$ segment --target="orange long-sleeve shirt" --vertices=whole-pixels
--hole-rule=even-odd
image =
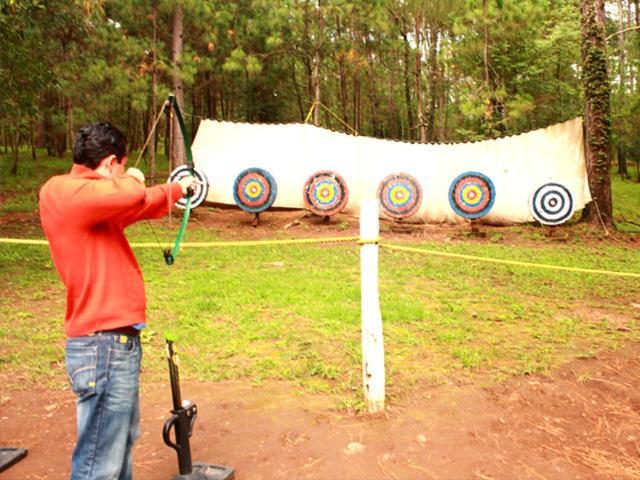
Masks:
[[[83,336],[97,331],[108,330],[146,322],[146,303],[142,273],[124,234],[126,226],[143,219],[159,218],[167,214],[172,204],[182,196],[180,184],[172,183],[146,188],[135,178],[125,175],[114,178],[107,178],[82,165],[74,164],[70,173],[53,177],[43,185],[39,197],[41,222],[49,242],[52,259],[66,289],[65,333],[68,337]]]

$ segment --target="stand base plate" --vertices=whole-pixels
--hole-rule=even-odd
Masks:
[[[0,472],[5,470],[19,461],[27,455],[27,450],[22,448],[16,448],[0,447]]]
[[[171,478],[173,480],[233,480],[235,475],[235,470],[232,468],[220,465],[201,463],[197,462],[192,465],[192,473],[187,475],[177,475]]]

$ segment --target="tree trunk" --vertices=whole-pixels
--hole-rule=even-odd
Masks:
[[[321,42],[319,37],[316,41],[314,56],[312,79],[314,104],[313,117],[313,124],[320,127],[321,92],[320,77],[321,59],[322,61],[321,52]],[[317,21],[318,37],[322,36],[324,22],[323,18],[321,1],[318,0],[317,13]]]
[[[488,87],[491,83],[490,71],[489,48],[489,35],[488,28],[487,13],[488,5],[487,0],[483,0],[483,18],[484,22],[483,43],[483,56],[484,78],[485,83]]]
[[[635,0],[634,4],[635,8],[635,25],[637,28],[636,33],[638,41],[640,41],[640,0]],[[632,91],[636,91],[634,88],[634,81],[635,83],[635,89],[640,83],[636,77],[635,72],[635,68],[630,68],[631,81],[631,85]],[[631,25],[631,18],[629,22]]]
[[[447,110],[449,91],[447,75],[446,62],[442,62],[440,74],[440,91],[438,108],[440,113],[440,124],[439,128],[438,141],[442,142],[446,141],[448,137],[447,132],[448,117]]]
[[[151,185],[155,185],[157,173],[156,168],[156,142],[157,138],[154,123],[158,114],[156,109],[157,97],[157,85],[158,81],[157,74],[157,24],[158,2],[155,0],[152,3],[152,22],[153,32],[152,73],[150,111],[148,129],[149,133],[146,135],[151,135],[148,149],[150,161],[150,167]]]
[[[635,90],[635,69],[632,62],[629,62],[629,66],[628,71],[629,79],[628,83],[629,87],[629,91],[633,93]],[[632,0],[628,0],[627,7],[627,24],[630,28],[634,23],[632,12],[632,6],[634,2]],[[633,38],[633,32],[630,32],[630,38]],[[637,0],[636,1],[637,6]]]
[[[345,124],[349,125],[348,104],[347,75],[346,63],[345,60],[346,52],[340,51],[338,54],[338,65],[340,84],[340,98],[342,119]],[[342,36],[342,28],[339,15],[336,18],[336,35],[339,40]]]
[[[303,100],[299,85],[297,80],[295,60],[292,56],[290,59],[291,63],[291,73],[292,81],[296,95],[297,104],[301,120],[299,121],[304,122],[305,118],[305,110],[303,106]]]
[[[619,57],[619,67],[618,71],[620,79],[619,90],[624,95],[626,91],[626,76],[625,53],[625,45],[626,33],[622,33],[618,35]],[[619,30],[622,31],[625,27],[625,12],[622,4],[622,0],[618,0]]]
[[[42,110],[43,114],[42,119],[42,123],[44,142],[44,146],[46,149],[48,157],[54,155],[54,134],[51,113],[55,102],[50,91],[45,92]]]
[[[30,143],[31,149],[32,159],[34,162],[37,160],[36,151],[35,136],[34,132],[36,128],[36,125],[34,121],[30,121]],[[36,162],[36,166],[38,165]]]
[[[130,150],[134,151],[136,148],[136,120],[132,112],[131,102],[128,102],[127,107],[126,121],[125,134],[128,141],[128,146]]]
[[[604,0],[582,0],[581,9],[581,43],[585,100],[586,143],[587,151],[587,168],[591,193],[593,200],[583,212],[583,218],[592,224],[613,225],[610,174],[611,159],[610,108],[610,87],[608,77],[605,39],[605,27]]]
[[[625,179],[629,179],[630,177],[628,172],[628,168],[626,150],[625,146],[619,142],[617,151],[618,163],[618,172],[621,176],[621,178]]]
[[[74,117],[73,112],[73,103],[71,97],[67,95],[66,100],[66,109],[67,127],[68,137],[70,140],[72,149],[75,144]]]
[[[437,95],[437,83],[439,67],[437,63],[438,31],[432,26],[429,31],[429,66],[429,108],[427,114],[427,140],[431,143],[434,139],[435,126]]]
[[[483,19],[484,23],[483,40],[483,57],[484,79],[486,89],[489,97],[485,107],[485,121],[487,133],[494,137],[495,134],[495,119],[496,115],[495,106],[495,99],[494,84],[490,70],[489,39],[489,32],[487,15],[488,9],[488,0],[483,0]]]
[[[355,131],[360,132],[361,128],[361,89],[360,72],[359,67],[356,66],[354,70],[353,77],[353,127]]]
[[[372,81],[368,81],[368,93],[371,112],[371,135],[375,137],[380,137],[382,136],[378,114],[378,106],[379,102],[377,97],[376,86],[376,82]],[[374,78],[374,60],[371,45],[365,35],[363,39],[365,43],[367,56],[367,64],[368,68],[367,72],[369,80]],[[363,30],[367,31],[367,27]]]
[[[407,139],[412,140],[415,138],[413,134],[414,128],[414,122],[411,97],[410,78],[410,43],[406,31],[402,29],[401,33],[404,41],[404,70],[403,74],[404,78],[404,94],[407,111],[408,133]]]
[[[196,93],[194,89],[192,89],[192,94],[191,101],[192,99],[191,108],[191,127],[192,137],[195,138],[197,131],[197,115],[201,115],[199,112],[199,107]]]
[[[178,2],[175,7],[174,12],[173,26],[172,45],[173,81],[173,93],[180,109],[184,112],[184,89],[181,74],[181,62],[183,46],[183,6]],[[171,148],[171,169],[184,164],[186,156],[184,147],[185,143],[176,115],[173,115],[173,120],[171,126],[172,145]]]
[[[10,132],[10,137],[11,145],[13,160],[10,171],[10,175],[17,176],[18,172],[19,156],[20,134],[20,131],[18,126],[15,127],[15,133]],[[19,118],[19,115],[16,116]]]
[[[416,13],[414,34],[415,34],[416,49],[415,58],[415,78],[416,92],[417,114],[419,138],[418,139],[420,143],[424,143],[426,140],[426,128],[423,107],[422,76],[422,35],[423,35],[420,15]]]
[[[313,122],[315,126],[320,126],[320,108],[321,100],[320,77],[320,64],[321,58],[319,49],[316,48],[314,55],[313,71],[312,75],[313,95],[313,103],[314,107],[313,112]]]
[[[398,125],[401,119],[399,118],[398,109],[396,102],[395,95],[393,94],[394,90],[394,78],[391,72],[387,76],[387,91],[390,92],[386,95],[388,103],[388,111],[389,137],[393,139],[398,139]],[[385,133],[385,139],[387,136],[385,131]]]

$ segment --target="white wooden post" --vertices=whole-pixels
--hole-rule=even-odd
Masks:
[[[379,303],[378,284],[378,248],[379,229],[378,206],[377,200],[365,199],[361,201],[360,220],[361,260],[361,300],[362,334],[363,379],[365,401],[370,414],[384,410],[385,398],[385,381],[384,348],[382,322]]]

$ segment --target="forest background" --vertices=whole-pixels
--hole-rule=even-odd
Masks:
[[[14,154],[14,172],[18,169],[20,147],[30,146],[35,159],[38,146],[47,149],[49,155],[63,156],[73,143],[75,130],[84,123],[105,118],[126,132],[132,151],[141,148],[169,91],[175,91],[193,137],[201,118],[253,122],[311,122],[330,129],[383,138],[423,142],[454,142],[479,140],[529,131],[588,113],[585,98],[585,60],[581,11],[600,11],[600,42],[604,47],[611,112],[604,111],[606,124],[611,126],[611,150],[623,176],[640,176],[640,17],[639,0],[267,0],[207,1],[130,0],[0,0],[0,125],[3,153]],[[163,149],[166,155],[181,142],[162,122],[148,152],[155,176],[155,152]],[[173,154],[173,163],[181,163],[179,150]]]

